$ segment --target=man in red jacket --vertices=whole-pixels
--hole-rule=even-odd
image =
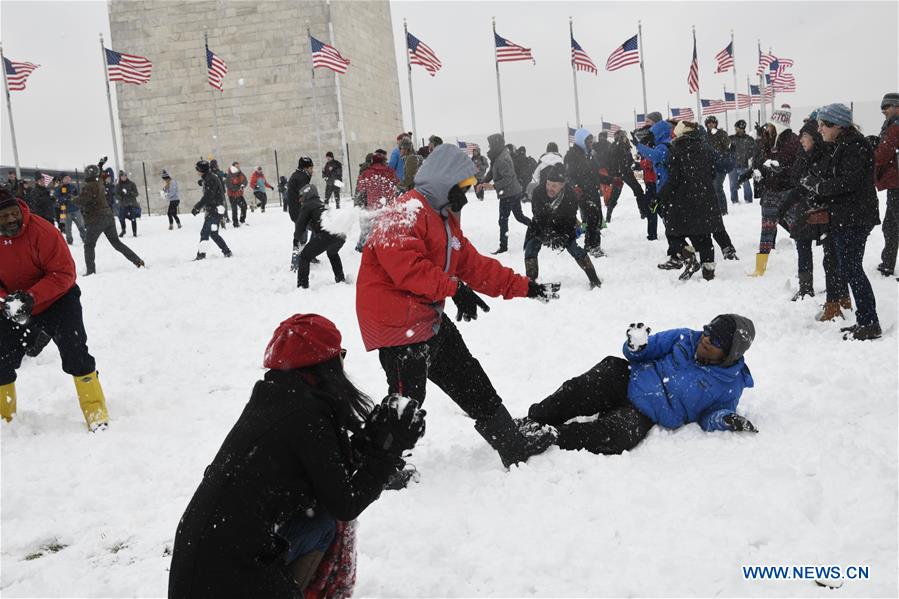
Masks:
[[[880,141],[874,153],[876,186],[878,190],[887,190],[887,204],[882,226],[884,245],[878,270],[883,276],[892,276],[894,273],[899,245],[899,165],[896,160],[899,156],[899,93],[887,93],[881,103],[881,110],[885,118],[880,137]]]
[[[26,204],[13,198],[6,189],[0,191],[0,416],[9,423],[16,411],[15,375],[25,354],[28,337],[35,328],[43,330],[57,345],[65,372],[73,376],[82,411],[90,431],[106,429],[108,421],[104,395],[98,378],[94,359],[88,351],[80,301],[80,290],[76,283],[75,265],[65,241],[55,226],[40,218],[33,218]]]
[[[402,195],[378,215],[363,251],[358,277],[356,301],[357,315],[366,351],[377,349],[390,391],[423,402],[428,378],[436,384],[474,420],[476,429],[499,454],[506,468],[545,450],[552,441],[549,432],[526,438],[519,430],[478,361],[470,353],[456,327],[444,313],[444,300],[451,297],[458,308],[456,320],[473,320],[489,307],[474,291],[505,298],[529,297],[546,301],[558,298],[559,283],[539,284],[478,253],[462,233],[458,213],[466,202],[466,190],[476,182],[476,169],[467,155],[454,145],[443,144],[435,148],[416,175],[414,189]]]

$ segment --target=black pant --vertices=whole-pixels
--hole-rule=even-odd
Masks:
[[[832,237],[829,233],[823,240],[823,266],[825,275],[826,293],[826,301],[839,301],[840,299],[849,298],[850,294],[848,284],[840,268],[837,256],[837,251]]]
[[[220,224],[222,219],[217,213],[210,214],[206,214],[200,235],[200,248],[198,252],[205,255],[205,249],[206,243],[210,237],[225,255],[231,254],[229,248],[219,233]]]
[[[631,449],[642,441],[654,425],[652,421],[633,406],[627,396],[630,367],[627,360],[609,356],[588,371],[567,381],[555,392],[539,403],[532,405],[529,411],[529,417],[540,423],[556,426],[559,432],[558,444],[561,449],[576,450],[584,449],[597,454],[618,454]],[[592,422],[566,424],[567,420],[580,416],[595,416],[599,416]]]
[[[417,400],[421,404],[425,397],[427,380],[432,381],[442,390],[470,417],[476,420],[489,419],[503,403],[478,360],[472,356],[458,330],[449,318],[444,314],[437,334],[426,342],[379,349],[379,359],[387,377],[389,393],[398,393]]]
[[[712,234],[713,239],[721,249],[723,251],[727,248],[732,247],[733,245],[732,241],[727,232],[726,229],[722,228]]]
[[[304,247],[299,256],[298,273],[298,287],[308,287],[310,266],[311,261],[321,254],[326,253],[330,263],[335,277],[335,281],[340,282],[345,279],[341,260],[338,253],[346,241],[345,237],[333,235],[325,232],[321,232],[313,237]]]
[[[167,212],[168,221],[171,227],[176,222],[179,226],[181,225],[180,220],[178,216],[178,211],[179,201],[170,201]]]
[[[585,229],[585,238],[584,243],[585,247],[588,251],[600,247],[601,243],[601,228],[603,217],[599,202],[602,200],[597,197],[595,201],[592,199],[585,199],[581,201],[579,206]]]
[[[882,223],[882,231],[884,239],[884,248],[881,254],[881,264],[885,271],[895,271],[897,256],[897,250],[899,250],[899,189],[888,189],[886,211]]]
[[[655,198],[655,182],[647,183],[646,189],[641,199],[638,198],[638,207],[640,210],[641,216],[647,220],[647,239],[652,240],[657,239],[657,235],[658,215],[651,208]]]
[[[126,225],[125,223],[126,219],[131,221],[132,231],[133,236],[137,236],[136,228],[137,229],[136,223],[137,215],[139,209],[135,206],[129,206],[125,207],[120,207],[119,212],[119,221],[121,228],[121,235],[126,234]]]
[[[246,219],[247,205],[243,195],[236,198],[229,198],[229,202],[232,210],[232,221],[236,228],[240,223],[244,223]],[[238,208],[240,212],[239,219],[238,216]]]
[[[643,200],[644,191],[639,184],[633,172],[629,170],[624,172],[621,176],[623,183],[628,185],[634,195],[639,207]],[[607,214],[606,218],[610,223],[612,213],[618,202],[623,186],[613,186],[613,190],[607,208]]]
[[[96,223],[90,223],[87,227],[87,232],[84,243],[84,251],[87,274],[92,274],[96,272],[95,259],[95,251],[96,243],[100,236],[104,234],[110,244],[116,250],[120,253],[133,264],[137,265],[141,260],[133,251],[118,238],[114,221],[110,217],[107,221]]]
[[[522,194],[515,196],[499,198],[499,210],[500,248],[508,248],[508,224],[510,214],[515,216],[516,220],[527,227],[532,222],[529,218],[525,216],[522,210],[521,202]]]
[[[254,191],[254,196],[257,201],[257,205],[261,210],[261,212],[265,213],[265,208],[267,201],[267,193],[260,191]]]
[[[335,205],[338,210],[340,207],[340,188],[336,186],[331,182],[326,182],[324,202],[326,204],[328,204],[331,197],[333,194],[335,201]]]
[[[669,243],[669,247],[674,253],[670,255],[677,255],[687,244],[687,237],[689,237],[691,243],[698,254],[702,263],[713,263],[715,260],[715,253],[711,235],[707,234],[695,235],[686,235],[682,236],[670,235],[666,233]]]
[[[57,346],[61,357],[63,371],[72,376],[83,376],[96,371],[95,361],[88,351],[80,301],[80,288],[76,285],[57,300],[45,311],[32,317],[26,325],[19,325],[4,317],[0,317],[0,385],[5,385],[16,381],[16,373],[26,352],[28,342],[34,329],[41,329],[49,335]]]

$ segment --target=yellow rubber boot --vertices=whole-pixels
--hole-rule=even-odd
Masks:
[[[15,383],[11,383],[4,385],[0,385],[0,417],[7,422],[11,422],[16,412],[16,394]]]
[[[763,276],[766,270],[769,254],[756,254],[756,270],[748,275],[754,277],[759,277]]]
[[[99,428],[105,428],[108,421],[108,415],[103,391],[96,371],[86,375],[73,377],[78,395],[79,403],[90,431],[94,432]]]

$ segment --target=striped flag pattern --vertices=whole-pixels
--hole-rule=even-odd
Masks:
[[[531,61],[535,64],[531,49],[520,46],[509,41],[495,33],[495,41],[496,61],[500,62]]]
[[[768,83],[773,87],[774,91],[785,93],[791,93],[796,91],[795,77],[792,73],[787,73],[786,69],[793,66],[793,61],[789,59],[776,58],[769,63],[769,73],[766,73],[766,83]]]
[[[672,120],[678,121],[685,120],[690,121],[694,121],[695,117],[692,108],[671,108],[671,116]]]
[[[576,70],[584,71],[595,74],[599,73],[594,63],[572,36],[571,38],[571,60]]]
[[[726,72],[732,68],[734,68],[733,49],[733,42],[732,42],[716,55],[717,67],[715,73],[722,73]]]
[[[761,76],[764,72],[768,70],[771,62],[777,58],[771,54],[764,54],[759,48],[759,63],[757,69],[756,75]]]
[[[411,64],[423,66],[432,77],[436,75],[436,72],[443,66],[432,49],[410,33],[407,33],[407,48]]]
[[[9,91],[21,91],[25,90],[27,79],[31,73],[33,71],[40,66],[29,62],[20,62],[12,61],[4,57],[4,66],[6,74]]]
[[[470,157],[473,155],[473,151],[476,149],[480,150],[479,144],[474,143],[461,141],[457,141],[457,146],[461,149]]]
[[[318,40],[310,35],[313,68],[327,68],[339,74],[345,74],[350,64],[350,60],[345,58],[333,47]]]
[[[223,93],[223,80],[228,71],[227,65],[222,59],[209,49],[208,44],[206,47],[206,54],[208,74],[208,84]]]
[[[641,128],[647,125],[646,119],[646,115],[642,113],[636,114],[635,119],[635,124],[636,128]]]
[[[748,108],[751,104],[751,99],[748,94],[744,94],[738,93],[737,96],[737,108]]]
[[[728,92],[724,91],[724,103],[727,110],[736,110],[737,106],[737,101],[735,93]]]
[[[53,181],[54,177],[52,175],[46,174],[42,174],[41,177],[42,183],[46,186],[50,186]]]
[[[639,64],[640,60],[640,53],[638,43],[638,35],[634,35],[613,51],[607,59],[606,68],[607,71],[614,71],[633,64]]]
[[[568,142],[570,146],[574,145],[575,143],[575,139],[576,129],[569,127],[568,128]]]
[[[141,85],[149,82],[151,77],[152,67],[151,61],[145,57],[118,52],[104,47],[105,50],[109,81],[119,81],[124,83]]]
[[[698,63],[696,43],[695,34],[694,35],[694,43],[692,60],[689,71],[687,80],[689,91],[691,94],[698,91],[699,87],[698,70]]]
[[[725,102],[721,100],[715,100],[701,99],[702,115],[705,116],[715,114],[720,114],[726,112],[728,108]]]
[[[603,121],[601,128],[603,132],[614,134],[622,128],[619,125]]]

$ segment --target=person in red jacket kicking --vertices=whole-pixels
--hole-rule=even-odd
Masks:
[[[75,265],[67,245],[59,231],[50,223],[41,218],[33,218],[26,204],[13,198],[6,189],[0,189],[0,415],[7,422],[11,421],[16,411],[15,383],[17,370],[26,352],[27,340],[35,327],[44,331],[57,345],[65,372],[73,376],[80,405],[90,432],[107,428],[108,418],[103,390],[97,377],[95,361],[88,351],[80,301],[80,290],[76,283]]]
[[[379,213],[363,251],[357,283],[356,311],[366,351],[378,350],[380,362],[385,372],[390,393],[397,393],[423,403],[427,379],[435,383],[475,421],[475,429],[498,453],[506,468],[543,451],[552,443],[551,433],[524,438],[478,361],[470,353],[457,328],[444,313],[444,300],[451,297],[458,308],[456,321],[477,319],[478,310],[489,311],[489,307],[474,291],[505,298],[530,297],[546,302],[558,298],[559,283],[539,284],[502,265],[499,261],[482,256],[463,235],[458,214],[466,202],[466,190],[476,182],[476,168],[466,154],[454,145],[441,144],[425,160],[415,178],[415,186]]]

